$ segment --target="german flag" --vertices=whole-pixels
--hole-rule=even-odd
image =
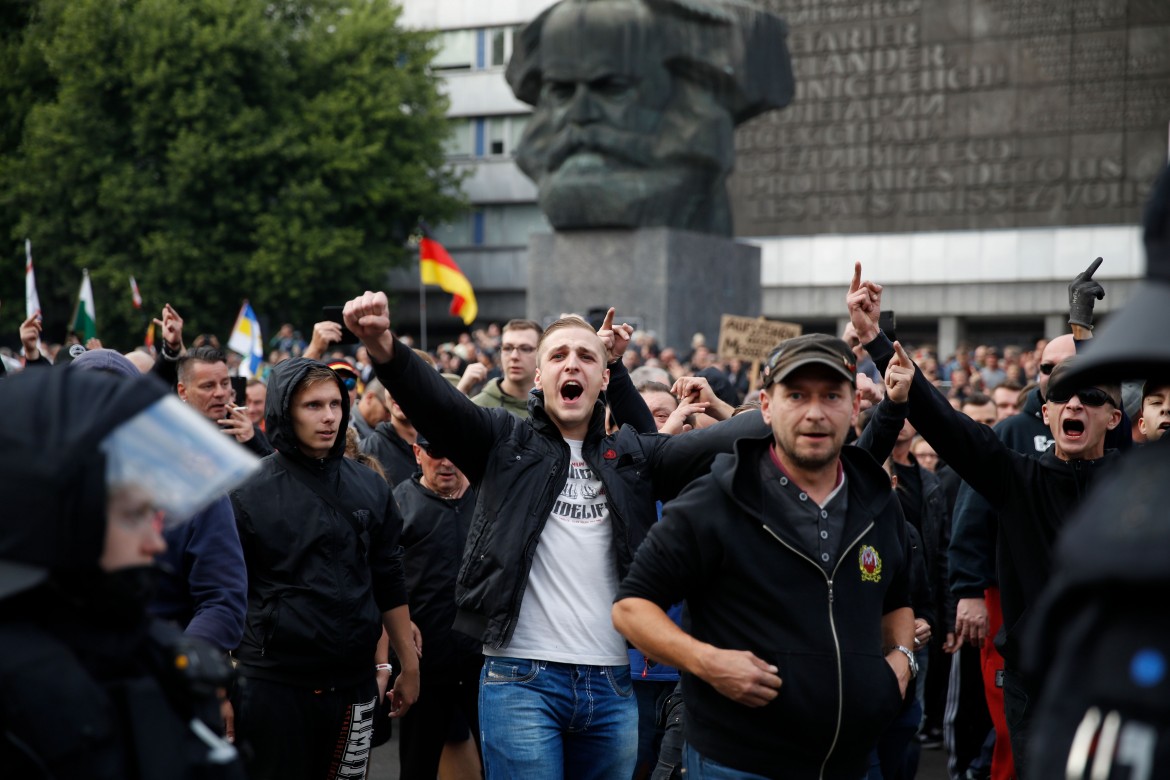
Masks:
[[[450,308],[450,314],[461,318],[465,325],[470,326],[476,318],[478,311],[477,302],[470,282],[440,243],[429,237],[423,237],[419,243],[421,280],[423,284],[436,285],[453,296]]]

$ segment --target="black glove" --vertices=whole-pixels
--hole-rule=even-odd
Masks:
[[[1103,299],[1105,293],[1104,289],[1100,283],[1092,279],[1093,275],[1103,262],[1103,258],[1097,257],[1085,271],[1077,275],[1068,286],[1069,312],[1069,323],[1092,330],[1093,311],[1096,300]]]

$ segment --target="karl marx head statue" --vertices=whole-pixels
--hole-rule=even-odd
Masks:
[[[730,236],[732,224],[725,182],[734,165],[734,127],[762,112],[787,105],[794,91],[784,21],[739,0],[560,0],[517,33],[515,49],[506,77],[517,98],[536,107],[517,150],[517,165],[538,184],[540,206],[556,229],[669,227]]]

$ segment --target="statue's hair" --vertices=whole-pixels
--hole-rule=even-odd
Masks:
[[[552,14],[568,4],[583,5],[593,2],[621,2],[646,9],[656,17],[654,35],[665,65],[677,74],[707,85],[724,103],[737,125],[765,111],[787,105],[794,95],[794,80],[786,44],[787,26],[781,18],[740,0],[560,0],[515,33],[512,58],[507,67],[506,77],[518,99],[535,106],[539,100],[543,78],[540,67],[540,48],[545,24]]]

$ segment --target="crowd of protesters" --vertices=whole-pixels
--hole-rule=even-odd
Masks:
[[[1146,352],[1092,344],[1099,258],[1069,283],[1069,335],[1027,344],[960,346],[949,356],[880,330],[883,287],[856,267],[842,311],[850,321],[843,335],[807,334],[777,344],[753,377],[751,363],[722,360],[700,333],[684,349],[622,324],[612,308],[598,329],[578,316],[486,324],[426,353],[396,330],[386,295],[369,291],[347,302],[340,322],[281,326],[257,375],[237,382],[241,362],[208,333],[186,342],[180,311],[162,308],[159,352],[44,344],[38,317],[21,325],[22,359],[7,356],[0,393],[19,418],[0,435],[0,486],[12,499],[0,531],[0,766],[28,777],[359,777],[397,719],[401,777],[794,778],[905,780],[916,777],[921,750],[946,747],[950,780],[1067,777],[1148,777],[1165,771],[1167,646],[1139,632],[1116,686],[1078,685],[1079,663],[1106,655],[1065,604],[1085,573],[1065,560],[1116,543],[1094,498],[1122,483],[1135,494],[1127,528],[1157,527],[1149,464],[1170,426],[1170,360],[1153,337]],[[1164,176],[1146,221],[1151,297],[1170,284],[1170,177]],[[1137,328],[1165,333],[1165,301],[1143,302]],[[1093,615],[1116,622],[1130,613],[1101,605]],[[343,327],[359,342],[342,347]]]

